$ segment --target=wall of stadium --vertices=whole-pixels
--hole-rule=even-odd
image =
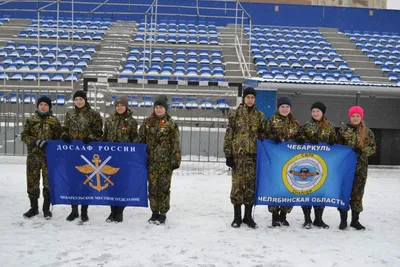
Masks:
[[[370,9],[360,8],[351,8],[324,6],[317,6],[263,3],[245,2],[241,4],[251,16],[253,24],[258,25],[272,25],[306,27],[321,27],[338,28],[342,30],[360,30],[394,32],[400,32],[400,29],[397,24],[400,11],[376,9],[370,14]],[[225,2],[209,1],[199,1],[200,9],[200,17],[197,16],[196,1],[170,0],[159,0],[160,5],[158,9],[158,14],[171,14],[169,15],[160,15],[157,19],[167,19],[206,20],[205,16],[213,16],[210,20],[214,21],[219,25],[225,25],[234,21],[235,11],[232,7],[235,7],[234,3],[226,4]],[[105,4],[97,9],[93,17],[106,17],[121,20],[132,20],[139,21],[144,18],[144,14],[153,1],[149,0],[141,0],[139,1],[129,1],[136,6],[120,6]],[[7,15],[18,18],[37,18],[37,12],[27,11],[23,10],[35,10],[48,4],[47,2],[24,2],[22,10],[20,2],[11,2],[2,5],[0,8],[1,15]],[[88,11],[98,7],[98,4],[74,4],[75,17],[88,17]],[[58,6],[54,4],[45,9],[54,11],[52,12],[42,12],[41,16],[54,16]],[[62,3],[59,10],[71,10],[71,4]],[[71,15],[70,13],[60,13],[60,16],[67,17]],[[114,3],[118,2],[127,4],[127,1],[121,0],[111,1]],[[86,3],[91,2],[87,0]],[[186,8],[189,6],[193,8]]]

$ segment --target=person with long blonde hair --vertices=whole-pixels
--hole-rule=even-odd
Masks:
[[[338,143],[344,145],[352,147],[357,155],[357,164],[350,200],[350,205],[352,212],[352,218],[350,226],[358,230],[364,230],[365,228],[359,221],[359,215],[363,210],[363,206],[362,202],[367,179],[368,167],[368,157],[372,156],[376,151],[375,137],[372,131],[366,127],[364,120],[364,110],[359,106],[354,106],[349,109],[348,116],[351,122],[342,127],[339,131],[337,139]],[[339,209],[341,221],[339,227],[341,231],[347,228],[347,222],[348,212],[342,209]]]

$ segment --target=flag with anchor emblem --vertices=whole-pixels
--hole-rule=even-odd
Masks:
[[[269,140],[262,141],[257,140],[257,162],[256,205],[289,206],[333,206],[348,209],[357,160],[356,155],[352,148],[340,145],[329,146],[327,143],[320,143],[316,145],[308,143],[301,145],[291,142],[285,142],[278,144]]]
[[[66,143],[62,141],[49,141],[46,150],[52,204],[101,205],[124,206],[148,206],[147,187],[146,144],[136,143],[125,143],[93,142],[89,144],[85,144],[80,141],[74,141],[71,143]]]

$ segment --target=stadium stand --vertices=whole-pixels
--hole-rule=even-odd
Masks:
[[[381,32],[383,33],[364,31],[365,32],[355,31],[344,31],[344,35],[354,42],[357,48],[361,50],[377,67],[381,69],[385,77],[388,77],[388,80],[394,82],[398,82],[398,73],[400,73],[400,35],[397,33]]]

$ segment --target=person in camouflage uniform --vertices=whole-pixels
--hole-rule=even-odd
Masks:
[[[264,130],[264,123],[265,117],[263,113],[256,108],[255,103],[256,91],[250,87],[243,90],[243,101],[236,110],[230,112],[228,125],[224,141],[224,151],[226,158],[226,163],[232,170],[232,187],[230,196],[234,209],[234,219],[230,226],[236,228],[240,227],[242,222],[255,229],[257,226],[252,217],[252,210],[254,202],[256,175],[256,159],[257,147],[256,143],[257,139],[263,139]],[[241,206],[245,204],[245,213],[242,221],[241,212]]]
[[[44,200],[43,205],[43,214],[46,219],[50,219],[52,216],[50,209],[50,195],[47,164],[45,148],[47,140],[56,140],[60,138],[61,132],[61,125],[58,119],[53,115],[51,110],[52,106],[51,99],[45,96],[38,99],[37,104],[38,108],[32,116],[26,120],[23,131],[21,135],[22,142],[27,145],[28,152],[27,161],[27,190],[31,205],[30,211],[24,213],[24,217],[29,218],[39,214],[38,209],[38,201],[40,194],[40,172],[42,172],[43,182],[43,196]]]
[[[303,136],[306,142],[309,142],[316,145],[320,142],[324,142],[329,144],[331,147],[336,141],[336,132],[334,127],[332,123],[327,120],[325,116],[326,108],[324,104],[320,102],[315,102],[311,107],[311,113],[312,119],[302,126],[302,132]],[[314,226],[320,227],[326,229],[330,227],[326,224],[325,224],[322,218],[323,213],[325,206],[314,206],[315,219],[313,223]],[[311,218],[311,206],[302,206],[303,211],[305,220],[303,227],[308,229],[311,228],[312,221]]]
[[[147,156],[149,195],[150,207],[152,211],[152,215],[149,221],[151,223],[164,224],[166,220],[166,214],[170,208],[170,192],[172,172],[180,167],[181,160],[180,141],[180,137],[178,127],[167,112],[168,106],[168,98],[164,95],[159,95],[154,102],[154,109],[151,115],[144,120],[139,130],[139,139],[141,143],[147,144]]]
[[[87,97],[85,91],[76,91],[73,96],[75,108],[67,112],[62,129],[61,139],[68,143],[69,143],[73,140],[82,140],[85,144],[89,144],[92,141],[102,141],[102,132],[103,125],[101,115],[92,109],[87,101]],[[78,205],[72,205],[72,210],[66,220],[71,221],[79,217],[78,209]],[[81,210],[81,220],[84,222],[89,220],[87,210],[88,212],[88,205],[82,205]]]
[[[363,119],[364,117],[364,110],[358,106],[354,106],[349,109],[348,116],[350,120],[349,124],[343,126],[338,133],[338,143],[344,145],[352,147],[357,155],[357,162],[356,169],[350,200],[350,205],[352,212],[352,218],[350,226],[358,230],[364,230],[365,228],[359,221],[359,215],[363,210],[362,201],[367,178],[368,166],[368,157],[372,156],[376,151],[375,137],[372,131],[366,127]],[[339,209],[341,220],[339,227],[339,229],[343,230],[347,228],[347,222],[348,212],[342,209]]]
[[[136,120],[132,117],[132,111],[129,109],[127,96],[119,96],[115,101],[115,106],[116,110],[114,114],[108,117],[105,123],[104,130],[103,141],[108,142],[121,142],[128,143],[137,142],[138,136],[138,124]],[[123,214],[124,206],[111,206],[111,213],[106,221],[109,222],[123,222]]]
[[[304,144],[305,142],[304,138],[301,134],[301,130],[299,122],[295,119],[291,111],[292,105],[291,100],[287,97],[281,97],[277,99],[277,112],[270,118],[265,122],[265,138],[273,140],[276,144],[286,141],[295,141],[300,144]],[[287,206],[269,206],[268,208],[272,215],[272,226],[275,227],[281,225],[288,226],[290,225],[286,219],[286,214],[291,212],[293,207]]]

